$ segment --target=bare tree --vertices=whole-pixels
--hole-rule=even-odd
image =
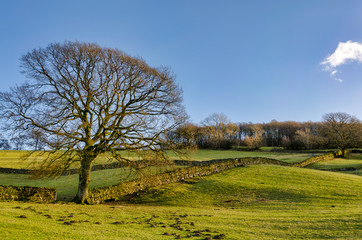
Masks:
[[[342,153],[342,157],[346,156],[345,155],[345,151],[348,147],[359,146],[361,143],[361,122],[357,118],[346,113],[339,112],[335,113],[329,113],[324,115],[322,123],[321,132],[324,135],[330,140],[334,142],[334,143]]]
[[[198,126],[192,123],[188,122],[186,122],[186,123],[178,127],[175,131],[169,134],[173,134],[172,138],[173,136],[175,138],[175,142],[177,142],[186,149],[189,149],[194,151],[198,148],[197,144],[197,140],[199,133],[199,131]]]
[[[221,144],[224,138],[224,134],[226,129],[226,127],[230,122],[226,115],[222,113],[214,113],[205,118],[201,123],[201,124],[204,128],[204,132],[206,133],[208,140],[211,144],[213,148],[217,149],[221,148]]]
[[[28,132],[27,139],[27,144],[30,148],[34,149],[34,151],[40,150],[44,148],[44,145],[42,139],[44,134],[43,133],[43,132],[38,129],[33,129],[32,131]]]
[[[15,150],[22,150],[24,145],[25,145],[27,140],[28,140],[28,137],[24,135],[18,134],[17,135],[11,138],[10,141],[14,146],[15,144]]]
[[[129,56],[117,49],[103,48],[95,44],[75,42],[54,43],[45,48],[35,49],[25,55],[21,59],[22,72],[29,78],[29,82],[13,88],[8,92],[0,92],[0,108],[1,116],[5,117],[14,131],[19,134],[35,132],[41,133],[41,141],[49,151],[44,151],[48,156],[39,168],[44,175],[53,176],[61,174],[75,162],[79,162],[79,182],[78,191],[74,201],[83,203],[87,197],[92,163],[100,153],[107,152],[114,158],[118,160],[126,160],[119,150],[138,151],[151,150],[160,153],[167,145],[166,132],[184,122],[186,117],[182,101],[182,93],[180,88],[175,84],[174,77],[167,68],[161,67],[157,69],[149,66],[142,59]]]
[[[10,150],[11,148],[10,144],[9,143],[8,139],[3,138],[1,134],[0,135],[0,149],[3,150]]]
[[[213,113],[203,120],[201,123],[204,126],[212,126],[218,129],[223,129],[226,124],[230,123],[230,121],[227,116],[223,113]]]
[[[252,130],[252,135],[245,138],[245,140],[244,140],[248,146],[255,149],[259,149],[262,146],[263,142],[263,135],[265,131],[263,127],[263,124],[254,124],[250,126],[251,132]]]

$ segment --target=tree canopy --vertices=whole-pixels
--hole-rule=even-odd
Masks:
[[[93,160],[102,152],[110,152],[113,157],[119,160],[125,160],[119,150],[138,151],[150,150],[155,151],[162,151],[169,143],[166,137],[167,131],[178,126],[185,121],[186,115],[182,102],[182,92],[175,82],[175,78],[166,67],[154,68],[146,64],[144,60],[132,57],[117,49],[103,48],[96,44],[75,42],[53,43],[44,48],[35,49],[21,57],[22,73],[28,77],[29,81],[6,92],[0,92],[0,109],[2,117],[7,120],[7,127],[13,130],[13,135],[32,135],[36,134],[37,144],[41,142],[44,149],[57,151],[57,154],[49,154],[49,158],[42,165],[43,173],[49,175],[59,175],[74,162],[80,162],[79,179],[79,189],[75,200],[83,203],[87,195],[90,178],[90,171]]]
[[[346,113],[338,112],[334,113],[329,113],[324,115],[323,118],[321,132],[328,138],[335,143],[338,149],[342,151],[342,156],[346,155],[345,154],[345,150],[350,147],[360,146],[361,140],[362,129],[360,120],[353,116]]]

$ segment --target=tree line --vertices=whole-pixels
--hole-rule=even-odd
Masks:
[[[304,150],[334,148],[339,148],[343,150],[347,148],[357,148],[361,146],[362,139],[361,136],[361,122],[357,118],[346,113],[330,113],[324,115],[321,122],[303,122],[287,121],[281,122],[274,120],[268,123],[235,123],[230,121],[225,114],[219,113],[214,113],[208,117],[199,124],[189,122],[180,126],[174,131],[169,133],[175,140],[183,145],[188,146],[192,145],[196,148],[205,149],[230,149],[233,147],[244,146],[250,149],[258,149],[263,146],[279,148],[283,148],[289,150]]]

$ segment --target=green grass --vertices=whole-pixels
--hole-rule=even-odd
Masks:
[[[260,157],[271,158],[291,163],[298,162],[305,160],[311,157],[311,155],[306,153],[280,153],[276,152],[256,151],[248,151],[228,150],[199,150],[193,154],[189,159],[194,160],[202,161],[216,159],[238,158],[249,157]],[[174,155],[173,158],[177,158]]]
[[[302,153],[281,153],[260,151],[252,152],[247,151],[227,150],[198,150],[197,152],[191,155],[188,159],[202,161],[216,159],[234,158],[253,157],[262,157],[271,158],[292,163],[302,161],[312,156],[310,154]],[[23,168],[27,169],[33,167],[38,163],[43,161],[44,157],[39,155],[35,155],[25,161],[22,156],[27,155],[28,151],[2,150],[0,150],[0,167],[9,168],[16,168],[18,169]],[[93,164],[103,164],[113,162],[104,154],[98,157]],[[134,160],[138,159],[135,155],[125,152],[124,155],[128,158]],[[180,157],[170,152],[169,155],[170,159],[180,159]]]
[[[30,186],[55,188],[57,191],[57,200],[70,200],[76,195],[78,180],[78,175],[63,176],[53,179],[29,179],[29,175],[19,174],[6,174],[0,173],[0,185]],[[249,157],[267,157],[289,162],[299,162],[309,157],[309,154],[291,154],[262,152],[246,152],[231,150],[200,150],[193,155],[191,159],[202,161],[206,160],[217,159]],[[91,188],[95,188],[114,185],[122,181],[132,180],[137,177],[137,174],[124,169],[112,169],[114,170],[93,171],[91,177]],[[32,161],[38,162],[42,160],[41,156],[35,156],[28,160],[23,160],[22,155],[29,153],[26,151],[0,151],[0,167],[23,168],[27,168],[32,166]],[[160,169],[154,168],[149,168],[144,171],[146,173],[153,174],[157,172],[161,172],[172,169],[169,167],[164,167]],[[97,158],[95,164],[106,163],[110,161],[103,155]],[[173,159],[179,158],[177,156],[170,154]]]
[[[53,179],[29,179],[29,175],[19,174],[4,174],[0,173],[0,184],[3,185],[29,186],[46,187],[55,188],[57,191],[57,200],[71,200],[74,196],[76,194],[78,181],[78,175],[63,176]],[[308,154],[289,154],[281,153],[259,152],[246,152],[227,150],[226,151],[220,150],[200,150],[194,155],[193,159],[201,160],[205,160],[225,158],[246,157],[268,157],[277,159],[288,162],[298,162],[310,157]],[[131,180],[137,177],[137,173],[124,169],[109,169],[111,170],[96,171],[92,172],[90,188],[95,188],[113,185],[117,184],[122,181]],[[14,167],[14,162],[23,152],[21,151],[1,151],[0,166],[2,167],[7,164],[8,166],[12,164],[7,160],[12,159],[14,160],[12,167]],[[143,172],[150,174],[166,171],[172,169],[169,167],[164,167],[160,169],[156,168],[148,168]],[[360,157],[361,155],[353,155]],[[358,172],[352,172],[356,174]]]
[[[0,167],[7,168],[23,169],[27,169],[36,167],[36,165],[44,161],[45,157],[44,155],[38,154],[35,153],[28,158],[27,159],[23,158],[28,154],[30,153],[30,151],[8,150],[0,150]],[[94,164],[106,164],[115,161],[111,159],[108,154],[101,154],[95,159]],[[126,152],[125,151],[124,157],[125,157],[131,160],[137,159],[137,157],[133,154]],[[73,163],[73,168],[76,168],[78,166],[76,162],[74,165]]]
[[[202,178],[194,184],[177,183],[166,186],[162,186],[154,190],[149,196],[147,194],[140,198],[134,200],[141,203],[149,203],[154,202],[160,204],[180,206],[197,205],[201,206],[205,204],[217,206],[229,202],[231,205],[240,207],[246,204],[253,204],[272,205],[275,203],[288,205],[289,203],[318,204],[335,204],[349,200],[361,200],[361,188],[362,178],[358,176],[314,170],[268,165],[255,165],[244,168],[237,168],[207,177]]]
[[[0,239],[162,239],[176,239],[174,235],[166,236],[165,232],[179,235],[185,238],[190,235],[190,239],[206,239],[208,233],[213,237],[220,234],[225,234],[227,239],[362,239],[362,197],[361,193],[362,177],[344,173],[268,165],[255,165],[242,168],[237,168],[187,182],[176,183],[152,189],[136,197],[107,205],[96,205],[92,206],[56,203],[52,204],[44,204],[13,202],[0,202]],[[14,174],[0,174],[0,184],[43,186],[57,188],[59,200],[68,200],[75,195],[77,185],[77,175],[63,176],[57,179],[29,180],[28,175]],[[298,162],[310,157],[308,154],[289,154],[283,153],[200,150],[191,158],[197,160],[206,160],[222,158],[255,157],[267,157],[289,162]],[[119,169],[92,172],[91,188],[111,185],[137,177],[137,173]],[[318,163],[330,169],[334,167],[359,166],[362,156],[358,154],[346,159],[339,159]],[[2,152],[0,159],[0,167],[19,165],[19,152],[13,151]],[[155,173],[163,170],[152,168],[148,172]],[[201,236],[196,237],[194,231],[199,231]],[[71,221],[76,221],[70,225],[63,224]],[[99,159],[101,163],[107,159]]]
[[[360,176],[362,176],[362,169],[358,169],[356,170],[343,171],[339,171],[337,172],[348,174],[352,174]]]
[[[25,174],[0,174],[0,185],[30,186],[55,188],[57,191],[57,199],[64,201],[71,200],[75,195],[77,190],[78,174],[63,176],[57,178],[51,179],[30,179],[30,176]],[[94,188],[113,185],[119,183],[123,176],[122,170],[118,169],[116,170],[110,170],[96,171],[91,173],[91,182],[90,187]],[[129,175],[126,172],[125,176]]]
[[[354,159],[337,158],[335,159],[321,162],[317,163],[311,165],[312,168],[319,169],[331,170],[335,169],[348,168],[362,168],[362,160]]]
[[[27,168],[31,167],[31,163],[36,159],[30,159],[26,161],[22,158],[28,153],[28,151],[10,150],[0,150],[0,167],[7,168]]]
[[[362,199],[361,192],[362,178],[358,176],[317,170],[265,165],[256,165],[243,168],[237,168],[199,179],[193,183],[177,183],[151,190],[137,199],[133,199],[133,204],[126,202],[120,202],[109,205],[96,205],[92,206],[68,204],[45,204],[0,202],[0,231],[2,239],[162,239],[175,239],[175,236],[165,236],[164,232],[177,234],[185,238],[188,234],[193,235],[189,239],[206,239],[208,233],[213,237],[219,234],[225,234],[227,239],[362,239],[361,211]],[[73,225],[64,225],[65,222],[76,221]],[[202,236],[196,237],[194,231],[199,231]],[[21,214],[27,218],[20,218]]]
[[[48,179],[31,179],[30,175],[24,174],[8,174],[0,173],[0,185],[30,186],[55,188],[57,191],[57,200],[65,201],[69,201],[75,196],[77,189],[78,185],[78,174],[75,174]],[[132,180],[136,178],[141,174],[154,174],[174,169],[178,166],[165,166],[163,167],[151,167],[143,170],[141,173],[122,168],[104,170],[100,171],[95,171],[91,172],[91,179],[90,188],[96,188],[114,185],[119,183],[123,181],[127,181]]]
[[[342,171],[343,172],[362,176],[362,154],[352,153],[354,154],[350,154],[345,158],[337,158],[332,160],[324,161],[313,164],[307,167],[322,170]],[[356,170],[348,171],[343,171],[347,168],[353,168]]]

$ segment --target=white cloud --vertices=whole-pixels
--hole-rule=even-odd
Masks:
[[[339,43],[337,48],[334,53],[327,57],[322,63],[322,65],[324,65],[328,68],[332,69],[346,63],[348,60],[362,62],[362,44],[357,42],[348,41],[346,42],[341,42]]]
[[[337,47],[333,54],[325,58],[323,62],[321,62],[321,65],[325,67],[324,68],[325,70],[330,72],[331,76],[334,76],[336,81],[342,82],[343,80],[339,78],[335,77],[335,75],[339,72],[335,69],[339,66],[350,62],[356,61],[357,62],[362,62],[362,43],[348,41],[346,42],[340,42]]]

